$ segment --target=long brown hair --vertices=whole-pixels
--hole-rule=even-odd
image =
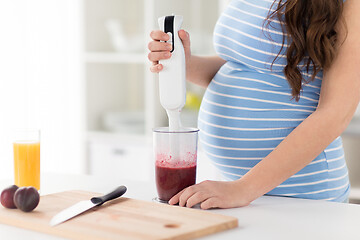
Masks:
[[[271,26],[271,20],[277,17],[282,23],[282,31],[287,33],[288,39],[290,44],[286,53],[287,64],[284,69],[285,76],[292,89],[292,96],[298,102],[303,81],[307,83],[314,80],[315,76],[323,69],[329,68],[336,54],[338,39],[338,33],[336,26],[341,19],[343,7],[343,0],[279,0],[278,4],[274,11],[270,12],[266,20],[267,27]],[[303,60],[305,64],[307,73],[311,74],[311,79],[306,81],[301,73],[302,68],[299,68],[299,65]],[[279,53],[273,62],[278,58],[280,53],[284,49],[282,47]],[[285,41],[285,33],[283,36],[283,46]],[[270,9],[272,9],[276,1],[275,0]],[[309,73],[311,67],[312,73]]]

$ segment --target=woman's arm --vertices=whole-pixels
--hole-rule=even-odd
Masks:
[[[217,56],[204,57],[196,56],[191,55],[190,40],[189,34],[183,30],[179,30],[179,36],[183,43],[185,53],[186,65],[186,74],[187,80],[201,86],[206,88],[217,72],[220,68],[226,61]],[[152,72],[156,73],[160,72],[164,68],[160,63],[159,65],[159,60],[171,58],[170,48],[171,50],[171,45],[167,43],[159,41],[167,41],[169,37],[163,32],[159,30],[151,31],[150,37],[154,40],[149,43],[148,47],[150,51],[148,58],[153,64],[150,69]]]
[[[199,56],[191,56],[191,57],[188,64],[189,66],[187,69],[187,80],[201,86],[205,88],[209,85],[210,82],[213,78],[220,68],[225,62],[226,61],[218,56],[201,57]]]
[[[360,0],[348,0],[345,4],[343,15],[345,19],[348,32],[346,39],[338,49],[338,53],[330,69],[324,73],[318,109],[306,119],[297,127],[266,157],[240,179],[232,182],[217,182],[207,181],[188,188],[171,198],[170,203],[175,203],[179,201],[180,206],[191,206],[202,201],[201,207],[205,209],[215,207],[226,208],[244,206],[259,197],[268,192],[299,171],[312,161],[317,156],[337,137],[342,133],[352,118],[360,99],[360,31]],[[340,27],[340,41],[344,39],[345,33],[344,29]],[[211,189],[217,189],[216,193]]]

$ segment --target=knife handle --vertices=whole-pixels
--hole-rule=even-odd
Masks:
[[[95,197],[91,198],[91,202],[99,206],[106,202],[110,200],[112,200],[121,196],[127,191],[127,188],[124,186],[120,186],[116,188],[116,189],[109,193],[105,195],[99,197]]]

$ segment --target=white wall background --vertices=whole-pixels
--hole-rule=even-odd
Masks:
[[[83,168],[83,118],[83,98],[82,93],[80,51],[81,44],[80,21],[80,0],[0,0],[0,165],[0,177],[12,176],[13,161],[11,139],[11,132],[14,128],[33,127],[41,129],[41,165],[42,171],[51,172],[65,172],[74,173],[81,172]]]

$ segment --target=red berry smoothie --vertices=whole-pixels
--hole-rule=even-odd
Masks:
[[[192,185],[196,184],[196,154],[191,154],[189,152],[186,160],[174,160],[171,156],[167,156],[163,154],[158,154],[156,157],[155,171],[157,188],[159,199],[166,201],[170,200],[173,196],[185,188]]]

